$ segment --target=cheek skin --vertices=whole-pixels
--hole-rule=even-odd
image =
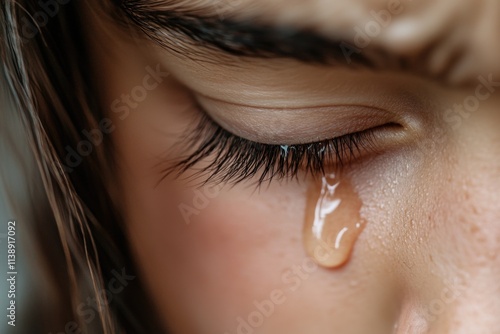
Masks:
[[[141,270],[167,324],[182,333],[220,333],[226,330],[235,333],[238,316],[245,318],[255,309],[254,302],[268,299],[272,290],[281,290],[286,302],[276,307],[275,311],[260,330],[264,333],[287,329],[291,333],[302,333],[297,328],[344,328],[346,333],[362,331],[355,319],[361,315],[372,324],[378,324],[382,330],[387,329],[381,319],[390,318],[396,296],[389,278],[377,274],[367,275],[377,267],[377,258],[364,263],[360,260],[369,250],[361,246],[353,265],[336,272],[310,266],[301,243],[305,196],[303,187],[297,185],[273,186],[258,194],[238,186],[230,190],[224,189],[187,225],[178,208],[179,203],[193,203],[194,187],[169,180],[155,191],[135,185],[127,185],[128,231]],[[386,304],[383,312],[366,312],[366,305],[372,305],[375,310],[379,304]]]
[[[129,231],[144,273],[161,309],[168,318],[167,323],[176,325],[178,316],[189,315],[191,325],[177,323],[179,332],[200,332],[201,328],[194,327],[192,320],[205,326],[205,332],[223,330],[226,323],[229,330],[233,319],[250,311],[246,309],[259,296],[266,297],[275,287],[279,287],[280,271],[284,269],[283,264],[300,256],[300,247],[289,247],[294,244],[300,245],[300,225],[294,221],[292,212],[282,215],[280,221],[269,221],[269,211],[280,206],[280,198],[269,198],[265,206],[259,200],[241,196],[234,188],[229,192],[222,191],[198,216],[192,216],[191,224],[187,225],[179,211],[177,203],[193,203],[193,189],[185,185],[181,188],[166,182],[158,192],[143,191],[136,195],[147,199],[140,204],[133,204],[131,208],[143,218],[139,221],[131,217],[129,221]]]
[[[498,224],[500,217],[498,190],[500,186],[500,161],[498,153],[498,122],[494,122],[496,109],[493,104],[482,109],[480,114],[469,120],[446,141],[432,148],[428,147],[420,155],[416,149],[394,156],[379,157],[369,162],[370,168],[352,178],[365,205],[363,212],[367,220],[371,220],[364,235],[372,237],[368,240],[373,255],[384,259],[401,288],[403,293],[402,308],[399,326],[401,333],[405,333],[415,326],[422,326],[433,333],[477,332],[478,321],[485,332],[498,327],[496,319],[500,305],[498,296],[500,271],[500,231]]]

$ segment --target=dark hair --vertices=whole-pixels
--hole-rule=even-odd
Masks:
[[[79,166],[70,171],[63,162],[67,154],[66,147],[76,147],[83,138],[81,129],[96,128],[98,120],[104,118],[104,112],[98,105],[86,46],[79,6],[88,4],[74,0],[3,0],[0,6],[0,48],[3,82],[13,108],[1,108],[3,114],[20,118],[27,135],[37,169],[31,193],[32,201],[25,203],[30,208],[24,219],[29,220],[38,252],[42,254],[40,261],[43,275],[42,280],[58,294],[43,302],[43,308],[36,311],[38,321],[29,332],[62,332],[68,322],[76,322],[83,333],[161,333],[150,301],[138,277],[108,303],[103,292],[113,276],[113,270],[137,276],[115,196],[114,163],[111,138],[103,138],[103,144],[94,147],[92,154],[82,160]],[[88,297],[95,298],[103,306],[95,320],[84,316],[77,309]],[[93,1],[96,11],[106,12],[107,3]],[[6,138],[12,135],[4,132]]]

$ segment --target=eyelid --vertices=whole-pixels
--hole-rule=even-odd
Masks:
[[[294,145],[272,145],[255,142],[239,137],[223,129],[204,112],[199,122],[194,130],[184,138],[182,149],[192,150],[190,154],[164,170],[160,182],[169,174],[175,173],[179,176],[188,170],[195,168],[196,171],[192,177],[203,179],[202,183],[238,183],[256,177],[258,185],[276,179],[290,179],[297,178],[300,173],[316,175],[325,173],[325,169],[340,171],[347,163],[374,147],[372,135],[375,130],[349,134],[344,136],[314,143]],[[196,166],[203,161],[201,169]]]
[[[205,182],[236,183],[256,177],[257,185],[273,179],[297,178],[299,174],[323,174],[326,168],[338,171],[355,160],[401,146],[416,140],[415,133],[421,133],[419,125],[411,124],[412,117],[408,122],[401,121],[389,111],[358,105],[317,107],[294,109],[281,108],[277,109],[261,108],[238,105],[193,93],[200,117],[196,127],[183,136],[180,142],[180,152],[185,155],[178,160],[168,162],[162,173],[162,179],[172,173],[180,175],[189,170],[195,173],[188,173],[194,178],[200,177]],[[296,127],[280,129],[275,122],[295,111],[293,122],[298,125],[311,124],[312,136],[308,137]],[[343,112],[340,119],[351,120],[350,128],[337,121],[339,110]],[[269,112],[274,112],[273,123],[257,116],[269,116]],[[323,109],[332,119],[327,119],[317,111]],[[307,113],[312,115],[306,121],[297,117]],[[327,131],[318,134],[318,126],[324,126]],[[401,114],[410,115],[410,110],[400,110]],[[282,130],[290,131],[284,137]],[[240,125],[240,132],[235,124]],[[317,119],[311,119],[315,114]]]
[[[173,173],[178,176],[191,169],[194,173],[190,173],[191,178],[202,179],[201,184],[210,183],[237,183],[251,179],[259,186],[264,182],[270,182],[274,179],[298,179],[299,175],[305,176],[309,174],[315,176],[324,174],[326,170],[339,172],[353,161],[388,148],[384,143],[384,136],[379,134],[386,132],[401,133],[401,125],[389,123],[380,128],[375,128],[317,142],[294,145],[274,145],[255,142],[236,135],[223,128],[215,121],[200,107],[200,118],[195,128],[188,132],[180,143],[182,152],[187,152],[187,156],[183,156],[180,160],[167,162],[167,167],[163,171],[160,182],[168,175]],[[390,129],[395,127],[396,131]]]
[[[239,105],[222,101],[201,95],[196,95],[195,98],[202,109],[223,128],[241,137],[254,141],[267,144],[305,144],[343,136],[350,133],[354,133],[373,128],[389,123],[398,123],[398,119],[394,114],[382,109],[360,105],[344,105],[314,106],[302,108],[267,108]]]

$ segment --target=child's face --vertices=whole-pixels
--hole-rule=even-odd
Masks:
[[[500,38],[500,1],[361,1],[235,0],[231,2],[178,0],[179,8],[207,8],[198,12],[226,18],[234,12],[236,20],[255,16],[269,27],[278,23],[299,29],[307,27],[333,38],[345,38],[352,56],[365,56],[378,64],[378,71],[346,68],[344,61],[334,65],[316,65],[289,59],[235,57],[216,50],[188,45],[186,36],[166,37],[164,42],[179,54],[146,44],[138,45],[115,31],[103,36],[99,21],[88,25],[88,34],[93,45],[103,104],[116,128],[111,135],[116,151],[122,208],[135,258],[160,314],[173,333],[207,334],[240,333],[430,333],[500,333]],[[173,172],[159,182],[168,163],[189,155],[197,148],[183,136],[192,134],[202,112],[194,100],[224,129],[253,142],[284,146],[277,159],[294,151],[294,144],[308,144],[370,129],[371,136],[359,137],[359,148],[336,174],[340,183],[337,195],[342,207],[321,221],[335,237],[328,240],[336,255],[325,262],[315,251],[314,215],[321,187],[321,175],[306,177],[302,163],[297,181],[287,176],[255,188],[261,172],[232,186],[217,187],[217,182],[198,187],[200,180],[186,178],[218,156],[217,150],[178,178]],[[229,159],[215,178],[257,162],[248,157],[237,167],[234,159]],[[336,245],[342,227],[348,228],[345,240]],[[171,74],[156,72],[157,63]],[[324,168],[331,169],[335,162],[329,160]],[[364,225],[353,233],[358,220]],[[172,8],[172,1],[165,1],[165,8]],[[250,145],[239,143],[248,152]]]

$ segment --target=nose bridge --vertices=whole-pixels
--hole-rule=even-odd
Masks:
[[[481,59],[480,65],[478,69],[478,73],[494,73],[497,78],[500,73],[500,64],[498,60],[500,56],[500,43],[498,43],[498,38],[496,37],[500,28],[500,2],[493,0],[485,0],[480,3],[482,8],[477,22],[475,31],[472,35],[470,43],[470,49],[473,51],[475,59]],[[496,40],[497,42],[491,42]]]

